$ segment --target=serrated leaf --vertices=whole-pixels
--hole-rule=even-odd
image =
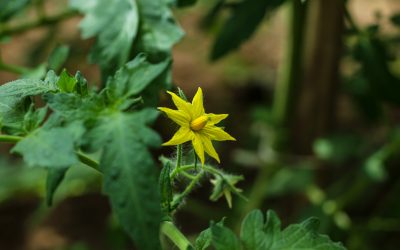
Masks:
[[[0,0],[0,22],[4,22],[8,20],[13,16],[23,9],[28,5],[30,1],[28,0],[11,0],[13,1],[7,0]]]
[[[268,11],[270,11],[276,8],[286,1],[284,0],[243,0],[234,7],[231,15],[225,23],[217,37],[211,53],[211,59],[214,60],[220,58],[229,52],[237,48],[245,41],[250,38]]]
[[[1,97],[0,100],[0,118],[2,121],[4,127],[8,127],[13,129],[13,130],[21,128],[24,116],[28,109],[30,105],[30,100],[27,100],[27,98],[22,98],[22,99],[15,97]]]
[[[239,240],[233,232],[229,229],[223,226],[216,224],[215,224],[211,226],[212,240],[212,244],[215,248],[217,250],[240,250],[240,242]]]
[[[267,249],[266,234],[263,229],[264,229],[264,217],[260,210],[255,210],[248,214],[244,219],[242,223],[240,235],[244,250],[262,250]]]
[[[319,220],[315,218],[311,218],[305,221],[300,224],[294,224],[290,225],[282,231],[280,231],[280,222],[276,214],[272,211],[268,211],[267,216],[267,222],[264,230],[266,231],[269,248],[267,249],[274,250],[288,249],[295,250],[302,250],[306,249],[321,250],[345,250],[342,244],[333,242],[330,240],[328,236],[320,234],[317,231],[319,224]]]
[[[75,0],[70,0],[71,7],[76,9],[85,14],[85,18],[81,22],[80,26],[82,33],[84,39],[96,37],[96,42],[90,56],[92,62],[98,63],[104,71],[113,72],[124,64],[128,59],[132,44],[137,33],[139,21],[139,16],[136,1],[130,0],[115,0],[111,3],[107,0],[89,0],[85,1]]]
[[[7,98],[7,97],[22,98],[29,96],[32,96],[41,94],[58,90],[55,84],[51,82],[48,82],[37,79],[19,79],[5,84],[0,86],[0,99]]]
[[[69,47],[65,45],[59,45],[61,46],[57,46],[51,53],[48,59],[48,68],[53,70],[57,72],[59,71],[67,59],[70,51]]]
[[[137,52],[145,52],[146,54],[150,54],[157,57],[161,54],[165,55],[165,54],[169,55],[174,44],[175,44],[183,37],[184,33],[182,29],[177,24],[174,19],[171,11],[166,1],[162,0],[155,0],[151,1],[145,0],[137,0],[141,19],[140,30],[138,38],[139,39]]]
[[[85,131],[81,123],[74,123],[64,127],[47,128],[43,127],[34,131],[22,140],[17,143],[11,151],[21,154],[23,157],[25,162],[30,166],[36,166],[56,168],[64,168],[79,162],[75,152],[76,145]]]
[[[51,109],[64,118],[72,121],[77,119],[90,120],[97,119],[98,115],[105,109],[105,105],[101,97],[97,95],[90,95],[86,97],[82,97],[76,94],[70,93],[59,93],[55,94],[45,94],[44,99],[48,104]]]
[[[55,192],[60,184],[63,180],[68,169],[69,168],[48,168],[47,178],[46,183],[46,202],[47,206],[51,206],[53,202],[53,197]]]
[[[23,128],[24,132],[28,133],[38,128],[45,118],[47,113],[47,107],[40,108],[36,109],[32,103],[27,113],[25,114],[23,122]]]
[[[155,250],[160,248],[160,244],[158,240],[159,232],[159,226],[161,218],[160,199],[157,186],[157,182],[155,173],[156,169],[152,157],[147,148],[149,146],[159,146],[161,142],[160,137],[153,131],[146,126],[156,118],[158,112],[153,109],[147,109],[135,113],[127,114],[129,113],[116,112],[103,117],[99,121],[96,127],[89,133],[88,137],[91,143],[98,148],[103,146],[103,152],[100,163],[101,170],[104,174],[104,190],[110,198],[112,207],[120,222],[124,229],[135,242],[138,249],[151,250]]]
[[[204,250],[208,248],[211,245],[212,241],[212,236],[211,227],[204,230],[202,231],[196,239],[195,244],[195,250]],[[224,219],[221,220],[221,221],[216,224],[222,227],[224,223]],[[213,224],[214,223],[210,224],[213,225]]]
[[[107,84],[108,92],[108,97],[111,102],[115,102],[121,99],[125,99],[129,97],[134,96],[139,94],[152,83],[154,82],[154,80],[164,72],[170,63],[170,59],[165,60],[157,64],[152,64],[148,62],[146,58],[143,54],[139,54],[137,57],[128,63],[122,68],[118,70],[114,77],[109,80]]]

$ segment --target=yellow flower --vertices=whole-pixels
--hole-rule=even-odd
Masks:
[[[220,162],[219,156],[215,150],[211,141],[212,140],[220,141],[231,140],[235,141],[236,140],[221,128],[216,126],[214,126],[229,116],[226,114],[219,114],[205,113],[203,102],[203,96],[202,89],[199,87],[191,103],[184,100],[174,93],[169,91],[166,93],[170,94],[175,105],[178,109],[177,110],[161,107],[157,109],[162,111],[171,119],[181,127],[179,129],[171,139],[163,144],[163,146],[177,145],[182,144],[188,141],[191,141],[194,149],[200,160],[203,166],[205,160],[204,151],[219,162]]]

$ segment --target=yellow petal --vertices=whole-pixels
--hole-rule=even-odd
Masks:
[[[189,115],[179,110],[174,110],[167,108],[159,107],[158,109],[163,112],[172,120],[176,123],[181,126],[186,127],[190,126],[190,119]]]
[[[206,115],[209,117],[209,123],[212,124],[217,124],[228,117],[228,114],[216,114],[210,113]]]
[[[193,116],[192,108],[192,104],[184,100],[174,93],[169,91],[166,92],[169,94],[170,94],[175,105],[178,109],[179,110],[189,115],[191,120],[192,120]]]
[[[200,160],[202,164],[203,165],[204,165],[205,159],[204,152],[204,148],[200,135],[197,133],[193,133],[194,135],[192,139],[192,141],[193,147]]]
[[[162,144],[163,146],[167,146],[176,145],[182,144],[188,141],[193,139],[193,132],[187,127],[181,127],[174,135],[170,140]]]
[[[192,118],[196,118],[200,116],[204,115],[205,112],[203,104],[203,93],[201,88],[199,87],[192,101],[193,113],[194,117]]]
[[[204,145],[205,152],[215,159],[218,163],[220,163],[220,159],[209,137],[205,135],[202,135],[200,134],[202,142],[203,142],[203,147]]]
[[[208,136],[212,140],[222,141],[229,140],[236,141],[236,139],[231,136],[221,128],[217,127],[213,125],[207,124],[200,132]]]

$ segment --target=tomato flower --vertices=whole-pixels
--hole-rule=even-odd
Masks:
[[[219,163],[220,161],[219,157],[211,141],[213,140],[220,141],[231,140],[235,141],[235,139],[221,128],[215,125],[228,117],[228,114],[221,114],[205,113],[203,102],[203,96],[202,89],[199,87],[191,103],[181,98],[174,93],[169,91],[167,93],[172,96],[172,100],[177,108],[177,110],[161,107],[157,108],[165,113],[168,117],[180,126],[179,130],[175,134],[171,139],[163,144],[163,146],[177,145],[182,144],[188,141],[191,141],[194,149],[202,164],[204,166],[205,157],[204,152],[205,152],[212,157]]]

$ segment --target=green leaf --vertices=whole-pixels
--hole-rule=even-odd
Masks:
[[[48,206],[51,206],[53,202],[53,197],[55,192],[60,184],[63,180],[68,169],[69,168],[48,168],[48,171],[46,183],[46,202]]]
[[[62,92],[70,93],[74,92],[75,88],[76,88],[77,80],[76,78],[68,74],[68,72],[64,69],[60,75],[56,84],[61,91]]]
[[[61,46],[57,46],[51,53],[48,59],[48,68],[53,70],[57,72],[59,71],[67,59],[70,51],[69,47],[65,45],[59,45]]]
[[[23,122],[23,128],[24,132],[28,133],[38,128],[45,118],[47,113],[47,107],[46,107],[35,109],[34,104],[31,104],[31,105],[27,113],[25,114]]]
[[[23,157],[25,162],[30,166],[36,166],[56,168],[63,168],[68,167],[79,162],[75,152],[75,148],[79,141],[85,130],[81,123],[74,123],[64,127],[47,128],[43,127],[34,131],[25,138],[17,143],[11,151],[21,154]]]
[[[211,53],[211,59],[215,60],[220,58],[229,52],[237,48],[245,41],[250,38],[268,11],[270,11],[280,6],[286,0],[243,0],[234,7],[231,15],[225,23],[217,37]]]
[[[161,142],[160,136],[145,125],[154,121],[159,113],[154,109],[147,109],[131,114],[119,112],[115,112],[100,118],[95,128],[88,134],[88,138],[95,148],[103,147],[103,153],[101,157],[100,166],[101,170],[104,174],[104,190],[110,198],[112,207],[120,222],[125,230],[135,242],[138,249],[151,250],[155,250],[160,248],[160,244],[158,240],[159,234],[159,226],[161,218],[160,200],[156,176],[156,169],[150,153],[147,148],[149,146],[159,146]]]
[[[155,0],[151,1],[145,0],[137,0],[141,19],[137,53],[144,52],[158,58],[165,58],[165,54],[169,55],[174,44],[176,44],[183,37],[184,33],[174,20],[172,13],[166,1],[164,0]]]
[[[136,96],[138,95],[146,88],[158,78],[167,68],[170,64],[170,59],[165,60],[157,64],[152,64],[148,62],[143,54],[139,54],[137,57],[128,63],[115,74],[115,76],[108,81],[107,86],[108,92],[107,92],[109,100],[113,103],[129,97]]]
[[[0,0],[0,22],[4,22],[8,20],[20,11],[24,9],[29,3],[31,1],[27,0]]]
[[[55,94],[45,94],[44,99],[48,104],[50,108],[65,119],[70,121],[79,120],[96,120],[99,114],[105,109],[105,105],[101,97],[97,95],[91,95],[86,97],[82,97],[76,94],[70,93],[59,93]]]
[[[195,249],[198,250],[204,250],[211,245],[212,237],[211,229],[209,228],[203,231],[202,231],[198,237],[195,242]]]
[[[318,250],[345,250],[341,243],[335,243],[330,240],[328,236],[320,234],[318,234],[317,230],[319,226],[319,220],[315,218],[308,219],[300,224],[293,224],[289,226],[282,231],[280,231],[280,222],[277,216],[274,212],[268,211],[267,216],[267,222],[264,230],[266,231],[269,248],[267,249],[274,250],[288,249],[297,250],[309,249]]]
[[[90,58],[92,62],[99,64],[103,71],[113,72],[127,62],[132,45],[137,33],[139,21],[139,16],[136,1],[130,0],[115,0],[111,3],[107,0],[90,0],[86,1],[74,0],[70,0],[71,7],[76,9],[85,14],[85,18],[81,22],[80,26],[82,33],[84,39],[96,37],[96,42],[91,52]]]
[[[42,63],[34,68],[24,70],[24,72],[21,76],[20,78],[37,79],[44,79],[42,78],[46,76],[47,69],[47,65],[46,63]]]
[[[212,241],[212,236],[211,227],[210,227],[200,233],[195,242],[195,249],[198,250],[204,250],[208,248],[211,245]],[[224,222],[224,218],[219,222],[216,224],[223,227]],[[211,224],[212,227],[213,223],[213,221]]]
[[[255,210],[248,214],[244,219],[242,224],[240,236],[243,246],[243,250],[260,250],[267,249],[266,240],[267,239],[266,234],[263,230],[264,228],[264,220],[263,215],[260,210]]]
[[[25,114],[28,110],[31,102],[26,98],[21,99],[16,97],[0,97],[0,118],[2,121],[3,126],[9,128],[13,130],[20,130]],[[11,134],[15,134],[12,131]]]
[[[229,229],[223,226],[216,224],[215,224],[211,226],[212,238],[212,243],[216,250],[240,250],[240,242],[239,240],[233,232]]]
[[[37,79],[19,79],[5,84],[0,86],[0,101],[4,98],[9,98],[13,97],[21,99],[28,96],[32,96],[41,94],[54,91],[58,91],[56,85],[52,82],[48,82]]]

